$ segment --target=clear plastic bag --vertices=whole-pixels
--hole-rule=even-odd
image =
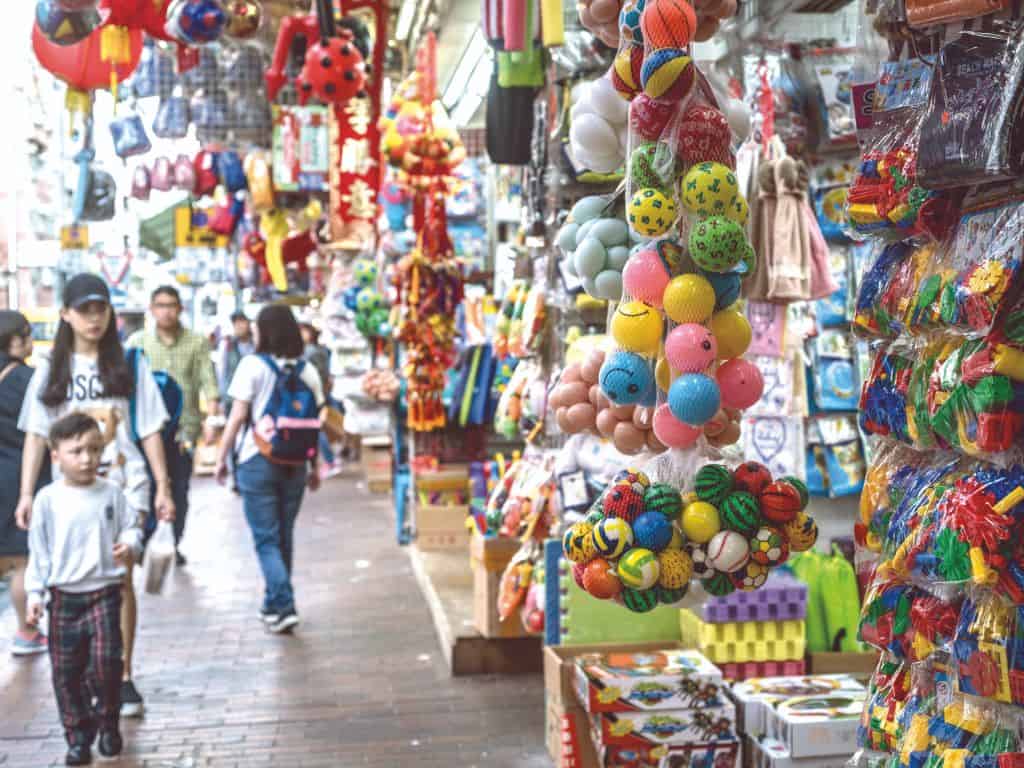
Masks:
[[[149,541],[146,549],[145,566],[145,589],[148,594],[160,594],[174,565],[176,548],[172,523],[165,521],[159,521],[155,532]]]

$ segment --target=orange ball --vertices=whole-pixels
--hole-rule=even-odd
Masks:
[[[654,0],[648,2],[641,17],[641,27],[645,44],[654,49],[669,48],[684,48],[690,43],[697,26],[696,14],[692,5],[685,0]]]
[[[584,589],[593,596],[600,599],[610,599],[621,593],[622,585],[613,566],[603,558],[595,558],[587,564],[583,570],[582,581]]]

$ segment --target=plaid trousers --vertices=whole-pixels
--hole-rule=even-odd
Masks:
[[[90,741],[98,730],[113,730],[118,727],[120,710],[120,690],[123,668],[123,645],[120,624],[122,586],[118,584],[88,593],[71,593],[52,588],[49,612],[49,649],[52,671],[52,679],[63,727],[70,745],[84,738]],[[98,703],[94,710],[91,701],[95,697]]]

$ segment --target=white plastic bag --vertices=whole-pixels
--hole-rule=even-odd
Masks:
[[[165,521],[160,521],[147,546],[146,557],[145,589],[148,594],[160,594],[175,560],[175,544],[172,523]]]

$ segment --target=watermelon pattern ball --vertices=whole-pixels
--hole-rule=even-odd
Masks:
[[[706,592],[711,595],[720,597],[733,593],[736,588],[731,579],[729,574],[725,573],[715,573],[715,574],[703,580],[702,584]]]
[[[700,469],[696,475],[696,492],[699,499],[719,508],[726,496],[733,490],[734,482],[732,474],[726,466],[717,464],[708,464]]]
[[[632,524],[644,509],[643,495],[628,485],[614,485],[606,492],[603,506],[606,516],[624,519],[628,523]]]
[[[761,463],[754,461],[748,461],[738,466],[734,472],[735,487],[739,490],[746,491],[757,498],[763,491],[772,481],[770,470]]]
[[[665,605],[672,605],[679,602],[687,595],[689,588],[689,584],[685,584],[684,586],[674,589],[664,587],[659,585],[654,588],[657,594],[659,602]]]
[[[743,228],[735,222],[720,216],[712,216],[701,221],[691,229],[689,237],[689,249],[694,262],[700,268],[711,272],[722,273],[730,271],[741,261],[746,243]]]
[[[721,516],[725,527],[750,537],[761,525],[761,515],[757,499],[751,493],[744,491],[735,491],[727,496],[720,507]]]
[[[670,520],[677,519],[682,512],[682,501],[680,493],[673,486],[663,483],[658,483],[649,487],[644,494],[644,502],[645,510],[649,512],[658,512]]]
[[[780,478],[781,481],[788,483],[797,489],[801,500],[801,509],[805,509],[809,502],[809,491],[805,483],[797,477],[791,476],[787,476]]]
[[[667,547],[672,537],[672,523],[664,516],[657,512],[645,512],[637,518],[633,524],[633,530],[635,541],[637,546],[648,549],[655,552],[659,552]]]
[[[650,611],[658,605],[659,599],[657,589],[646,589],[640,590],[629,588],[625,588],[621,594],[621,598],[624,605],[631,611],[638,613],[645,613]]]
[[[784,524],[794,520],[802,508],[802,500],[798,489],[790,483],[785,481],[775,481],[767,486],[759,498],[763,515],[766,520],[778,524]]]

